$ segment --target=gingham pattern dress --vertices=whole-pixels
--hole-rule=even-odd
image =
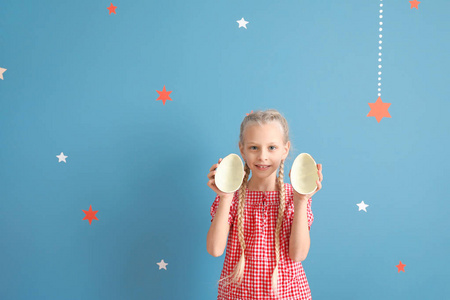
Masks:
[[[296,262],[290,259],[288,254],[290,233],[294,215],[293,190],[291,184],[285,182],[286,202],[285,212],[280,235],[281,239],[280,248],[280,259],[278,267],[278,299],[271,291],[271,277],[276,264],[275,247],[275,231],[280,198],[278,191],[252,191],[246,190],[246,199],[244,213],[245,262],[244,274],[240,285],[233,283],[226,286],[224,280],[219,283],[217,300],[277,299],[282,300],[290,300],[311,299],[311,294],[308,282],[301,262]],[[241,256],[241,249],[238,237],[237,219],[238,197],[238,191],[235,191],[233,198],[228,219],[230,226],[223,269],[220,278],[224,278],[232,273]],[[314,219],[311,207],[312,198],[308,198],[307,207],[308,230]],[[220,197],[217,195],[210,209],[212,223],[219,204]]]

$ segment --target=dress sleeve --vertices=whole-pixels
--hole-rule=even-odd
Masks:
[[[228,224],[231,226],[234,222],[237,210],[237,205],[238,201],[237,200],[237,195],[235,191],[230,209],[230,210],[228,218]],[[216,197],[214,201],[211,206],[210,210],[211,218],[211,222],[212,222],[214,218],[219,205],[220,200],[220,196],[218,195],[216,195]]]
[[[289,198],[287,210],[287,215],[286,215],[290,220],[290,224],[292,224],[294,216],[294,205],[293,196]],[[310,228],[313,222],[314,218],[311,207],[312,203],[312,198],[310,198],[308,199],[307,208],[307,212],[308,228],[310,231]]]

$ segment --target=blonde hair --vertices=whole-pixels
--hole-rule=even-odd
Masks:
[[[239,261],[236,265],[232,274],[219,280],[219,282],[232,277],[232,281],[224,285],[227,285],[237,281],[239,286],[243,277],[245,262],[245,247],[243,223],[246,191],[248,184],[248,180],[250,169],[245,161],[245,175],[239,190],[239,199],[237,215],[238,236],[242,254]],[[289,140],[289,128],[286,120],[276,109],[269,109],[265,111],[257,111],[247,115],[241,123],[239,140],[241,144],[244,145],[244,139],[243,135],[247,126],[258,124],[260,125],[272,122],[278,122],[281,126],[283,134],[283,141],[285,145]],[[279,169],[277,180],[277,185],[279,192],[280,203],[279,207],[275,233],[275,243],[276,265],[272,277],[272,290],[278,293],[277,287],[278,275],[278,264],[280,260],[280,235],[285,208],[285,188],[283,179],[284,175],[284,160],[282,160]]]

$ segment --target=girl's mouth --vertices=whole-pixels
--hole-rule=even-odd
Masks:
[[[268,166],[264,166],[256,165],[256,167],[260,170],[266,170],[270,167]]]

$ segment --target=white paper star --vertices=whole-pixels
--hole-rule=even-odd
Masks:
[[[163,268],[167,270],[166,265],[168,265],[168,263],[165,263],[164,260],[161,260],[161,262],[155,264],[159,265],[159,269],[162,269]]]
[[[365,204],[363,200],[362,202],[356,205],[359,207],[359,211],[364,210],[366,212],[367,212],[366,207],[370,206],[366,204]]]
[[[3,77],[3,73],[8,69],[2,68],[0,66],[0,79],[4,80],[2,79],[5,79]]]
[[[58,162],[64,161],[66,164],[66,160],[65,159],[69,156],[65,156],[62,151],[61,154],[56,156],[56,158],[57,156],[59,160]]]
[[[239,28],[242,27],[246,28],[247,30],[246,24],[250,23],[246,21],[245,21],[243,17],[242,19],[237,21],[239,24]]]

